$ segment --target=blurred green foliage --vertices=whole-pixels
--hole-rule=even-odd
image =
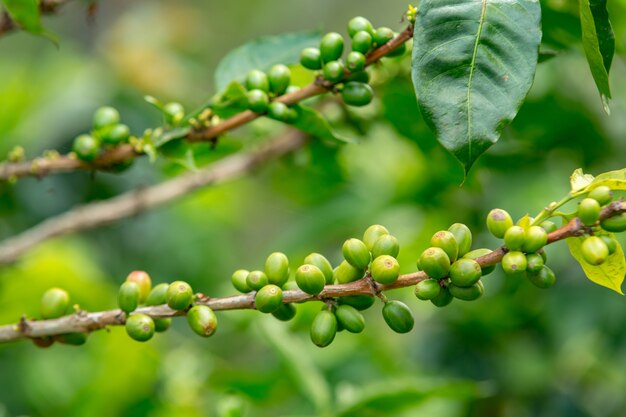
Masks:
[[[199,339],[178,319],[169,332],[143,345],[132,341],[119,328],[93,333],[84,347],[56,346],[40,350],[27,341],[0,346],[0,416],[240,416],[416,416],[621,416],[626,405],[626,318],[622,297],[587,280],[563,243],[547,249],[558,282],[552,291],[541,291],[524,282],[505,278],[499,270],[485,279],[486,296],[474,303],[455,302],[443,310],[416,300],[408,288],[387,294],[403,300],[416,312],[416,327],[407,335],[396,335],[382,322],[380,302],[366,313],[366,332],[356,335],[341,333],[330,347],[321,350],[309,343],[308,326],[320,303],[301,305],[296,319],[286,325],[250,310],[219,314],[220,328],[212,339]],[[462,188],[461,166],[440,147],[418,113],[409,74],[409,58],[391,60],[374,71],[375,103],[359,111],[332,105],[324,111],[338,131],[362,141],[336,149],[316,143],[237,182],[197,192],[177,203],[107,227],[48,242],[0,272],[0,323],[16,322],[22,314],[36,317],[40,295],[51,286],[64,286],[83,309],[96,310],[114,307],[116,288],[132,269],[146,269],[156,281],[188,280],[197,290],[213,296],[233,294],[228,278],[236,268],[260,268],[269,252],[283,250],[296,265],[310,252],[319,251],[338,263],[344,238],[360,235],[369,224],[382,223],[399,238],[402,271],[409,272],[434,231],[462,221],[474,231],[476,246],[493,246],[498,243],[485,232],[484,217],[492,207],[503,207],[516,217],[536,212],[568,192],[568,175],[579,166],[592,174],[624,167],[626,150],[626,85],[624,51],[626,36],[626,0],[610,2],[618,52],[612,68],[612,117],[605,116],[582,51],[575,3],[553,0],[543,2],[544,45],[561,53],[540,66],[528,99],[500,142],[479,160]],[[60,37],[60,49],[22,32],[0,38],[0,155],[18,143],[32,158],[46,149],[70,150],[72,137],[89,129],[93,110],[104,103],[116,106],[136,134],[159,122],[157,112],[140,98],[145,94],[182,102],[191,109],[213,95],[213,71],[226,52],[255,37],[302,30],[342,30],[351,16],[366,15],[376,24],[401,29],[405,1],[262,1],[202,2],[190,1],[101,2],[94,24],[85,18],[84,3],[71,1],[58,16],[44,18],[44,25]],[[70,207],[157,182],[181,172],[183,168],[162,157],[153,165],[142,159],[122,175],[76,173],[0,186],[0,237],[8,237]],[[196,144],[201,165],[263,141],[282,128],[276,122],[261,120],[222,138],[215,152]]]

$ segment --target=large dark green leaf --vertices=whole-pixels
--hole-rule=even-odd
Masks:
[[[281,63],[287,65],[298,63],[300,53],[303,48],[319,45],[321,36],[319,32],[308,32],[297,32],[259,38],[243,45],[233,50],[224,57],[218,65],[214,75],[216,90],[220,91],[227,86],[230,81],[243,81],[247,73],[252,69],[267,70],[273,65]]]
[[[609,81],[608,77],[615,49],[615,41],[613,31],[610,23],[606,6],[607,0],[580,0],[579,4],[582,33],[583,45],[589,66],[593,77],[600,94],[605,112],[609,115],[609,100],[611,96]]]
[[[535,73],[541,36],[540,22],[541,10],[538,0],[423,0],[420,4],[415,25],[412,75],[419,104],[425,119],[435,129],[439,141],[464,165],[466,173],[477,158],[499,139],[501,130],[514,118],[530,87]]]

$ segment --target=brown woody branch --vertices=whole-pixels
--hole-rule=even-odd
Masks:
[[[0,343],[29,338],[39,338],[77,332],[87,333],[110,326],[125,324],[125,314],[118,309],[101,312],[89,313],[81,311],[71,315],[51,320],[28,320],[24,318],[17,324],[0,326]],[[288,290],[283,293],[283,303],[300,303],[312,301],[322,301],[329,299],[354,295],[366,295],[375,296],[384,291],[412,286],[429,277],[423,272],[414,272],[409,274],[402,275],[393,284],[385,285],[378,284],[368,277],[350,283],[334,285],[327,285],[320,294],[313,296],[298,290]],[[226,310],[255,309],[254,299],[255,293],[216,298],[212,298],[199,293],[195,304],[204,304],[217,311]],[[574,218],[564,226],[549,234],[548,243],[549,244],[571,237],[578,236],[589,232],[590,228],[583,225],[578,218]],[[184,315],[185,311],[175,311],[165,305],[138,308],[135,312],[146,314],[154,318],[163,318]],[[507,250],[501,247],[488,254],[475,260],[482,266],[487,266],[499,263]],[[626,202],[618,201],[610,204],[601,211],[600,219],[608,218],[626,211]]]

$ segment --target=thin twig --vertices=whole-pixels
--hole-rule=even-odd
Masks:
[[[74,314],[56,319],[46,320],[28,320],[24,318],[19,322],[15,324],[0,326],[0,344],[21,339],[54,336],[68,333],[81,332],[87,333],[110,326],[125,324],[125,315],[118,309],[108,311],[89,313],[81,311]],[[412,286],[429,277],[423,272],[414,272],[409,274],[401,275],[394,283],[386,285],[378,284],[374,286],[369,276],[350,283],[334,285],[327,285],[319,295],[310,295],[300,290],[289,290],[283,292],[283,303],[301,303],[311,301],[322,301],[326,299],[356,295],[364,295],[377,296],[383,291]],[[226,310],[232,310],[255,309],[255,292],[246,294],[217,298],[199,295],[196,304],[204,304],[217,311]],[[583,225],[578,218],[574,218],[564,226],[549,234],[548,240],[549,244],[571,237],[580,235],[587,232],[590,228]],[[184,311],[171,310],[167,305],[140,307],[134,312],[146,314],[154,318],[163,318],[184,315]],[[506,252],[505,248],[501,247],[475,260],[482,266],[487,266],[499,263]],[[626,212],[626,203],[622,201],[617,201],[610,204],[602,210],[600,218],[605,219]]]

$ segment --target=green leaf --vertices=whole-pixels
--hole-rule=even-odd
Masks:
[[[574,258],[578,261],[582,268],[588,279],[597,284],[613,290],[623,295],[621,288],[626,272],[626,262],[624,257],[624,253],[619,242],[615,252],[607,258],[603,264],[596,266],[590,264],[585,261],[582,255],[581,247],[585,237],[580,236],[566,239],[570,252]]]
[[[248,106],[248,100],[246,95],[246,91],[242,84],[236,81],[233,81],[228,84],[224,91],[214,97],[209,107],[211,108],[216,115],[223,118],[227,118],[246,110]]]
[[[626,168],[624,169],[611,171],[604,173],[600,174],[590,183],[588,191],[594,188],[601,186],[607,186],[613,190],[626,190]]]
[[[585,174],[581,168],[577,168],[571,175],[570,177],[571,193],[576,193],[582,190],[585,190],[587,186],[593,182],[594,176],[590,174]]]
[[[57,45],[58,41],[55,35],[45,30],[41,23],[39,1],[37,0],[2,0],[7,10],[13,21],[17,23],[22,29],[36,35],[44,36]]]
[[[160,130],[155,131],[154,135],[152,138],[152,143],[155,148],[158,148],[162,146],[171,141],[184,138],[190,132],[191,128],[187,127],[180,127],[166,130],[158,129]]]
[[[297,32],[259,38],[236,48],[227,54],[218,65],[214,74],[216,90],[220,91],[226,87],[230,81],[243,81],[250,70],[255,69],[265,71],[275,64],[283,64],[288,65],[298,63],[302,48],[319,46],[321,35],[318,31]]]
[[[605,112],[610,115],[609,102],[611,95],[608,75],[610,70],[615,48],[615,39],[606,8],[607,0],[579,0],[579,7],[582,32],[582,36],[583,46],[592,75],[600,94]]]
[[[306,106],[298,105],[292,107],[297,111],[298,115],[293,125],[306,133],[330,143],[338,144],[357,143],[354,139],[345,137],[335,132],[324,116],[318,111]]]
[[[436,132],[439,142],[463,164],[466,174],[478,157],[497,141],[503,128],[515,117],[532,83],[536,69],[541,33],[540,19],[541,9],[538,0],[424,0],[420,2],[414,30],[412,76],[418,101],[424,118]]]

